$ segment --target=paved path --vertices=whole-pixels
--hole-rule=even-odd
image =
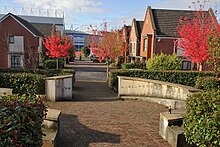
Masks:
[[[87,61],[88,62],[75,62],[72,66],[77,71],[76,76],[76,81],[74,89],[74,97],[72,102],[52,102],[48,103],[51,108],[59,109],[62,110],[60,139],[59,146],[62,147],[86,147],[90,146],[95,147],[110,147],[114,146],[123,147],[169,147],[169,144],[158,135],[159,119],[159,113],[167,110],[165,107],[157,104],[139,101],[124,101],[118,100],[117,95],[107,88],[106,80],[105,65],[103,64],[93,64]]]

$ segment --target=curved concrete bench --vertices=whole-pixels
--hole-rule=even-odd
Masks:
[[[165,105],[166,106],[171,106],[173,110],[174,109],[185,109],[185,102],[188,96],[195,92],[202,91],[199,89],[183,85],[166,82],[155,80],[136,78],[130,77],[118,76],[118,96],[123,99],[133,99],[146,100],[154,102]]]

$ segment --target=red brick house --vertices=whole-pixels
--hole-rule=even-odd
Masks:
[[[125,50],[126,50],[124,54],[123,53],[123,58],[126,59],[126,58],[129,54],[129,37],[131,29],[131,26],[124,25],[122,28],[122,29],[119,30],[119,33],[123,33],[122,34],[123,39],[122,37],[125,46]],[[126,60],[123,61],[126,62]]]
[[[41,52],[42,48],[41,39],[40,39],[43,35],[34,27],[28,22],[25,20],[17,16],[10,13],[9,13],[0,19],[0,68],[31,68],[37,65],[39,60],[38,52]]]
[[[149,6],[147,9],[144,21],[144,23],[141,35],[141,49],[140,56],[141,56],[146,60],[153,57],[154,54],[161,54],[159,53],[170,54],[177,53],[178,56],[181,57],[183,56],[183,51],[180,49],[177,50],[177,43],[179,38],[178,34],[174,33],[178,31],[176,31],[176,27],[178,26],[180,17],[185,17],[192,18],[194,15],[194,11],[186,10],[179,10],[157,9],[153,9]],[[192,68],[191,66],[191,62],[186,60],[183,60],[182,67],[182,69],[186,70],[190,70]],[[211,9],[207,11],[211,16],[213,12]]]
[[[134,61],[138,62],[140,59],[140,52],[141,38],[141,34],[143,26],[144,21],[138,21],[134,18],[132,22],[131,30],[129,38],[129,43],[130,41],[129,48],[129,55],[131,58],[131,62],[136,62]]]

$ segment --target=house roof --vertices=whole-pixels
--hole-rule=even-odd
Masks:
[[[136,35],[139,40],[140,40],[141,36],[142,29],[143,27],[144,21],[136,21],[135,17],[133,20],[133,22],[134,26]]]
[[[46,36],[51,36],[53,31],[53,26],[54,28],[53,24],[45,24],[35,23],[31,23],[35,28],[45,36],[48,37]]]
[[[0,23],[1,22],[5,19],[10,16],[11,17],[17,21],[19,23],[32,34],[36,37],[39,37],[44,35],[35,28],[35,27],[25,20],[11,13],[6,14],[3,18],[0,19]]]
[[[136,21],[136,23],[137,30],[138,36],[137,34],[138,38],[141,38],[141,34],[144,22],[145,21]]]
[[[159,9],[149,9],[151,10],[151,14],[153,18],[152,20],[154,25],[155,25],[156,34],[157,36],[166,37],[178,37],[178,35],[177,33],[175,34],[177,26],[178,26],[180,17],[186,17],[190,19],[192,19],[194,16],[194,12],[196,11],[184,10],[177,10]],[[209,12],[207,11],[206,11],[207,13]]]

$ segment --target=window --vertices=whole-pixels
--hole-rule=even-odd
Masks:
[[[182,61],[182,70],[191,70],[191,61]]]
[[[148,39],[146,37],[144,40],[144,47],[143,51],[147,51],[148,41]]]
[[[19,55],[11,55],[11,68],[20,68],[21,66],[21,56]]]
[[[9,43],[12,43],[13,45],[14,41],[14,36],[9,36]]]
[[[135,53],[136,51],[136,43],[134,42],[133,52]]]
[[[132,54],[132,44],[131,42],[129,46],[130,48],[130,54]]]

